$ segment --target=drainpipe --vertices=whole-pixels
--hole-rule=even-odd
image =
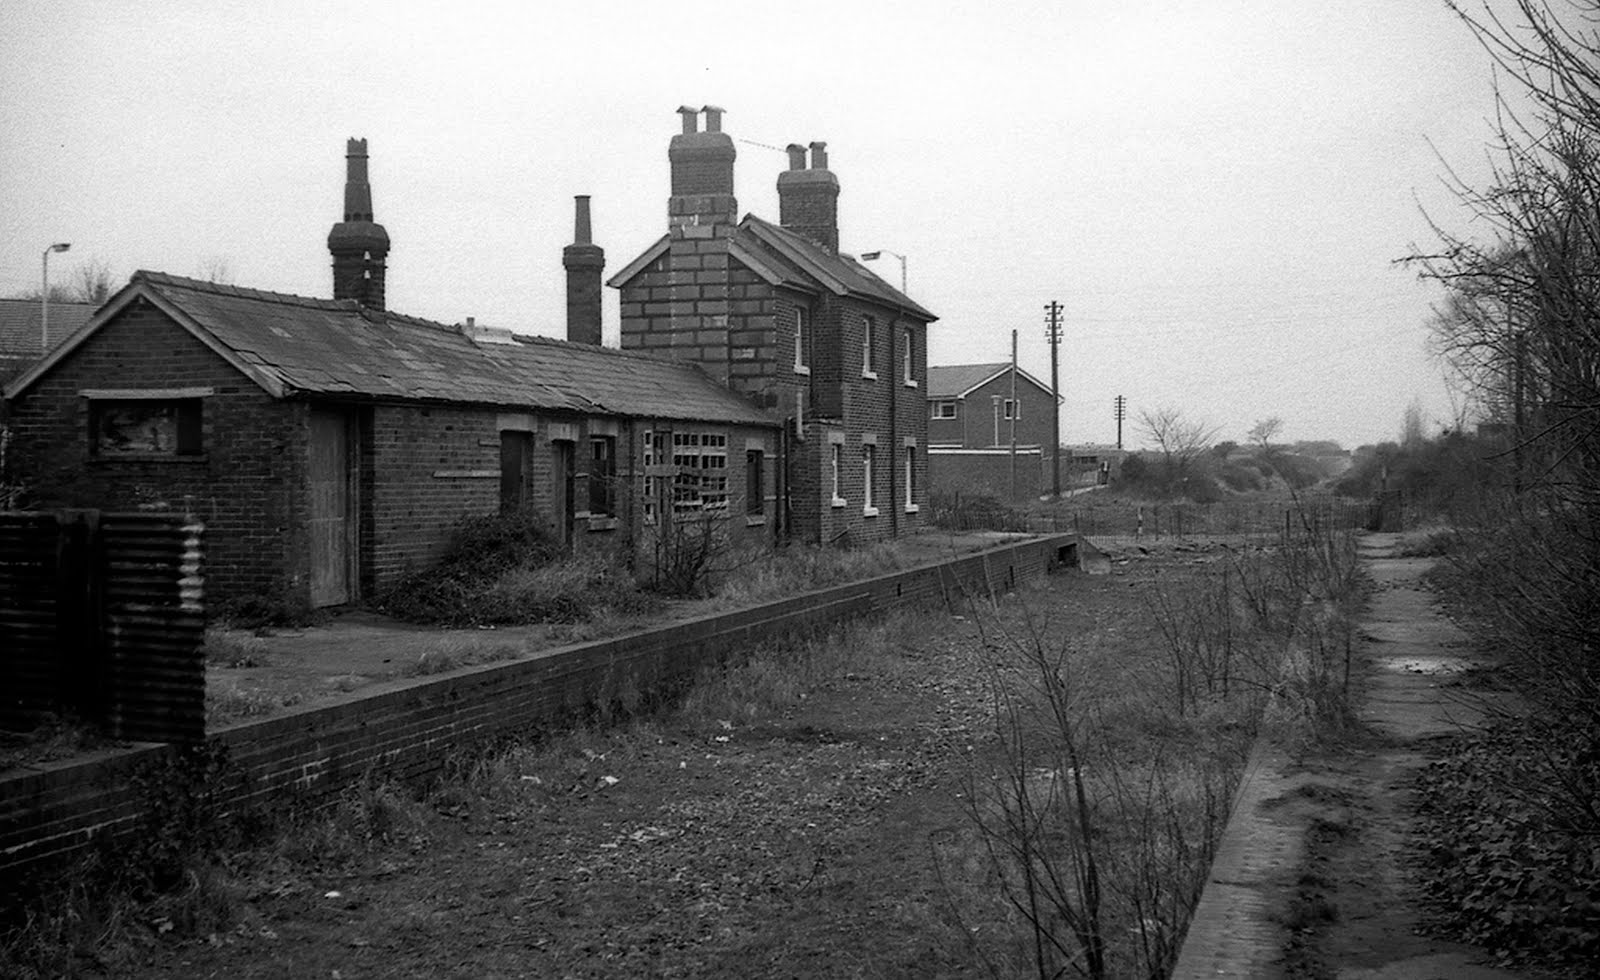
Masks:
[[[887,461],[889,473],[889,505],[891,529],[891,538],[898,538],[902,504],[897,491],[897,479],[903,447],[899,445],[897,430],[897,414],[898,390],[903,383],[903,374],[897,354],[897,343],[901,328],[898,317],[890,321],[890,346],[888,363],[884,373],[889,382],[889,457]]]

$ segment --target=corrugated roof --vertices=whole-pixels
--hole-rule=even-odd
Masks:
[[[547,338],[519,336],[475,341],[454,327],[414,317],[363,309],[353,302],[302,297],[193,280],[157,272],[136,272],[128,288],[108,305],[109,311],[139,292],[147,294],[258,383],[281,397],[302,393],[344,397],[463,403],[653,418],[777,424],[775,419],[717,382],[693,364]]]
[[[46,351],[41,342],[41,302],[37,299],[0,299],[0,356],[37,358]],[[49,308],[49,346],[54,346],[88,322],[97,308],[96,303],[52,302]]]
[[[1009,370],[1012,364],[1008,361],[976,364],[929,366],[928,372],[927,399],[950,399],[963,397],[974,389]],[[1050,387],[1019,367],[1018,378],[1030,382],[1048,394]]]

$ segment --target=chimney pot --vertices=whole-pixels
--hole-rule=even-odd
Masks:
[[[592,244],[592,237],[590,203],[590,195],[575,195],[575,225],[574,244],[583,245]]]
[[[785,147],[789,157],[789,170],[806,170],[806,147],[800,144],[792,143]]]
[[[602,344],[602,288],[601,277],[604,264],[604,251],[592,242],[590,195],[575,195],[575,225],[574,242],[563,249],[563,265],[567,274],[567,340],[598,347]]]
[[[814,141],[810,143],[811,155],[811,170],[828,170],[828,159],[826,151],[827,142]]]
[[[710,133],[717,132],[721,132],[721,118],[725,110],[720,107],[708,105],[702,109],[706,117],[706,132]]]
[[[687,106],[681,106],[676,110],[682,118],[682,130],[683,134],[695,134],[698,130],[698,110]]]

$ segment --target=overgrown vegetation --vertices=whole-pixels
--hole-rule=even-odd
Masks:
[[[452,909],[478,923],[499,923],[542,944],[522,968],[559,974],[580,964],[633,973],[670,961],[692,975],[836,975],[845,968],[944,977],[1032,972],[1039,935],[1006,899],[1025,878],[999,838],[981,835],[972,820],[1000,821],[1021,786],[1037,886],[1055,874],[1069,903],[1071,865],[1044,866],[1086,839],[1101,895],[1077,934],[1101,936],[1105,976],[1127,975],[1132,965],[1171,962],[1263,701],[1295,695],[1277,672],[1283,641],[1256,631],[1245,576],[1280,630],[1291,628],[1290,589],[1307,575],[1276,546],[1233,553],[1211,545],[1202,564],[1170,547],[1160,559],[1131,552],[1131,577],[1065,578],[1020,589],[1016,602],[987,595],[970,607],[911,610],[816,641],[752,651],[749,660],[709,671],[682,699],[650,715],[541,739],[521,739],[463,754],[425,795],[369,781],[318,813],[290,812],[250,825],[200,826],[210,787],[229,775],[196,762],[202,789],[176,778],[158,830],[170,891],[114,883],[102,869],[36,907],[28,931],[9,934],[0,973],[25,977],[100,971],[150,976],[207,957],[212,973],[269,954],[279,963],[315,964],[312,944],[348,957],[353,936],[372,941],[396,972],[426,973]],[[1208,651],[1166,642],[1138,610],[1165,602],[1178,629],[1201,628]],[[846,575],[821,552],[796,575]],[[542,885],[507,905],[504,874]],[[336,930],[311,909],[339,909]],[[616,705],[647,704],[619,690]],[[1189,678],[1179,700],[1174,674]]]
[[[1479,642],[1503,655],[1504,673],[1527,704],[1527,714],[1502,719],[1494,731],[1465,739],[1428,774],[1428,817],[1437,833],[1431,882],[1443,924],[1455,935],[1492,942],[1513,953],[1566,954],[1568,963],[1592,965],[1600,936],[1600,906],[1595,902],[1594,845],[1600,834],[1600,586],[1600,115],[1600,2],[1520,0],[1500,10],[1452,4],[1495,61],[1502,89],[1491,178],[1486,186],[1456,188],[1476,234],[1470,239],[1439,228],[1440,248],[1412,259],[1426,277],[1445,285],[1449,295],[1434,324],[1434,342],[1463,395],[1462,422],[1478,422],[1480,437],[1419,440],[1408,428],[1395,455],[1434,476],[1440,502],[1457,530],[1433,579]]]
[[[1116,977],[1166,975],[1175,961],[1190,914],[1199,899],[1243,759],[1263,712],[1280,736],[1304,742],[1336,735],[1348,727],[1351,616],[1361,596],[1352,536],[1307,521],[1270,546],[1234,552],[1204,575],[1179,585],[1147,584],[1144,597],[1162,641],[1158,659],[1115,662],[1092,639],[1066,636],[1034,612],[1007,629],[998,619],[986,643],[997,661],[991,676],[997,751],[993,766],[976,773],[969,814],[984,845],[998,899],[1010,910],[1011,929],[986,957],[996,975]]]
[[[455,627],[550,622],[577,623],[599,615],[645,612],[654,607],[650,597],[642,593],[613,554],[597,551],[568,554],[533,513],[475,516],[463,520],[454,530],[443,556],[432,566],[412,574],[378,597],[374,604],[380,610],[405,621]]]

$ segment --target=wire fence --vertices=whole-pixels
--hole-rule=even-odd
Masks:
[[[1400,530],[1416,521],[1414,507],[1401,495],[1392,491],[1373,499],[1346,498],[1330,494],[1309,494],[1278,500],[1225,501],[1216,503],[1125,501],[1088,494],[1028,511],[1006,506],[991,496],[930,493],[931,520],[935,526],[960,531],[983,530],[1042,533],[1075,533],[1087,537],[1129,537],[1139,539],[1187,538],[1201,536],[1277,536],[1301,531]]]

